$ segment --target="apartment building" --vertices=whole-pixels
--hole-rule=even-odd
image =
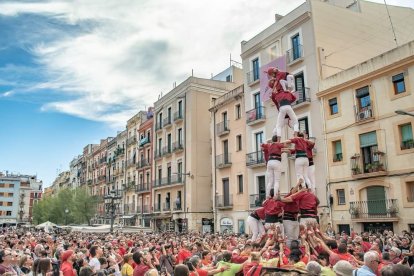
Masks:
[[[153,118],[154,112],[152,107],[147,110],[145,118],[143,118],[138,130],[138,155],[136,164],[138,176],[138,182],[135,191],[138,197],[137,204],[137,212],[138,216],[137,221],[138,226],[151,227],[152,199],[151,193],[152,189],[152,174],[153,152]]]
[[[36,201],[42,199],[42,181],[38,180],[36,176],[29,175],[11,174],[7,172],[5,173],[0,173],[0,225],[4,226],[9,225],[15,225],[18,223],[30,223],[32,220],[32,209]]]
[[[269,96],[270,91],[267,87],[267,76],[262,72],[268,67],[275,66],[294,75],[298,99],[292,106],[298,118],[300,131],[305,131],[315,142],[314,160],[316,171],[316,191],[321,203],[322,211],[329,206],[326,188],[327,183],[326,156],[321,154],[326,146],[323,133],[322,115],[320,111],[320,104],[316,95],[319,90],[319,81],[334,74],[395,47],[394,35],[390,29],[386,6],[365,1],[308,0],[297,8],[284,16],[276,15],[274,23],[249,40],[241,43],[243,67],[245,75],[245,104],[247,128],[246,133],[246,164],[248,168],[247,180],[251,206],[260,205],[264,198],[266,181],[265,174],[266,169],[264,159],[260,149],[260,144],[272,137],[272,132],[276,125],[277,111]],[[413,9],[388,6],[398,43],[412,40],[414,33],[408,32],[406,26],[414,24]],[[294,158],[283,155],[282,160],[281,193],[287,193],[296,182],[296,173],[294,169]],[[293,131],[284,126],[282,140],[293,137]],[[328,223],[330,217],[328,212],[321,212],[322,224]]]
[[[322,81],[320,85],[321,90],[317,95],[321,99],[327,148],[328,190],[332,199],[332,221],[337,230],[349,232],[353,229],[358,232],[390,229],[397,232],[414,229],[414,219],[412,215],[414,208],[414,168],[412,164],[414,157],[414,144],[413,139],[414,113],[410,116],[400,114],[414,111],[414,42],[410,42],[334,75]]]
[[[211,162],[210,119],[209,109],[214,98],[217,98],[238,86],[234,83],[190,77],[154,103],[154,140],[153,183],[152,191],[153,199],[153,221],[155,230],[169,230],[179,232],[189,229],[202,231],[202,229],[211,228],[210,224],[202,228],[202,222],[213,219],[211,193],[212,189]]]
[[[246,125],[244,109],[244,86],[242,85],[214,100],[210,109],[211,115],[211,138],[213,151],[212,156],[213,178],[213,188],[214,202],[213,206],[215,231],[223,232],[228,231],[239,233],[246,233],[246,219],[249,214],[249,197],[247,187],[245,180],[247,176],[245,143]]]
[[[80,187],[81,183],[82,167],[82,163],[83,157],[82,155],[78,155],[71,161],[69,165],[70,177],[70,187],[74,189]]]

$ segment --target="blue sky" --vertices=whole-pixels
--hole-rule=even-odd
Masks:
[[[37,174],[46,186],[50,185],[60,170],[67,170],[73,157],[81,153],[84,146],[114,135],[125,127],[127,119],[140,110],[152,105],[160,92],[167,93],[175,82],[180,83],[194,70],[195,76],[208,78],[229,66],[229,55],[240,61],[240,41],[248,39],[272,23],[275,13],[285,14],[305,1],[301,0],[224,0],[199,1],[173,0],[166,1],[154,0],[77,0],[56,0],[52,1],[26,0],[22,1],[0,1],[0,10],[0,170],[26,174]],[[387,3],[414,7],[413,0],[388,0]]]

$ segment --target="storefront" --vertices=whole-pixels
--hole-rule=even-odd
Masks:
[[[202,232],[203,234],[207,233],[211,233],[213,231],[214,227],[213,219],[203,218],[202,219]]]
[[[233,233],[233,220],[229,218],[225,217],[220,220],[220,232],[223,233]]]

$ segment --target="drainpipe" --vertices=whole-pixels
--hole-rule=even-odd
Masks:
[[[217,183],[216,164],[216,127],[215,129],[216,123],[216,114],[217,110],[214,110],[213,113],[213,158],[214,166],[212,170],[214,175],[213,178],[214,183],[213,184],[213,197],[212,195],[213,201],[213,215],[214,227],[213,231],[218,233],[217,216],[216,201]]]
[[[330,186],[331,184],[329,180],[329,175],[330,175],[329,171],[328,158],[329,158],[327,148],[327,143],[326,122],[325,117],[324,102],[324,98],[320,99],[319,100],[322,112],[323,132],[323,139],[325,151],[325,170],[327,174],[325,180],[327,184],[326,187],[326,205],[328,206],[330,214],[330,222],[333,227],[332,218],[333,216],[332,211],[332,207],[330,203],[330,194],[331,194],[330,190]]]
[[[183,144],[186,145],[184,148],[184,155],[185,159],[184,166],[184,184],[183,199],[182,197],[183,202],[185,219],[187,219],[186,214],[188,212],[187,205],[186,197],[187,185],[187,160],[188,162],[187,153],[187,145],[188,146],[186,142],[187,141],[186,137],[187,129],[187,118],[186,120],[187,114],[186,109],[187,103],[187,92],[186,90],[183,99],[184,97],[184,127],[183,140],[184,138]],[[188,220],[187,222],[186,220],[187,231],[189,227],[189,225]],[[188,176],[191,178],[191,175]]]

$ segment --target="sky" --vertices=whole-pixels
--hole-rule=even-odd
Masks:
[[[69,169],[70,160],[81,153],[85,145],[98,142],[103,138],[116,136],[117,131],[124,130],[127,120],[139,111],[153,105],[161,92],[165,94],[173,88],[173,83],[181,83],[193,72],[196,77],[209,78],[227,68],[231,58],[240,62],[240,41],[249,39],[273,23],[275,13],[284,15],[300,5],[304,0],[214,0],[207,1],[169,0],[60,0],[48,1],[30,0],[14,1],[0,0],[0,170],[24,174],[36,174],[49,187],[59,172]],[[387,0],[388,4],[414,7],[414,0]],[[371,0],[382,4],[384,0]]]

